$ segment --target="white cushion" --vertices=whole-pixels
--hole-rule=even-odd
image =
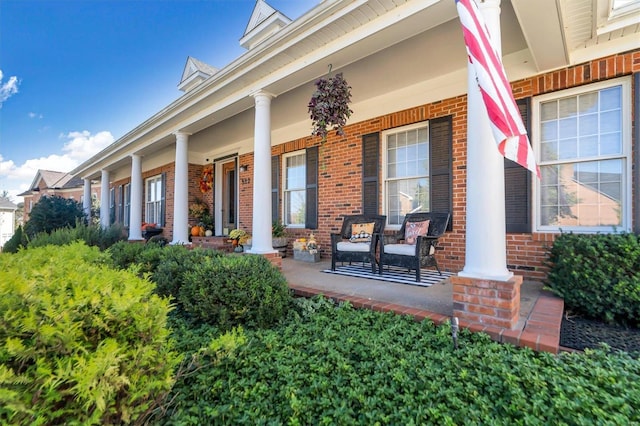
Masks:
[[[361,243],[341,242],[337,242],[337,251],[354,252],[369,252],[370,248],[370,243]]]
[[[416,246],[407,244],[384,244],[384,253],[391,254],[405,255],[410,256],[414,256],[416,251]],[[430,248],[430,254],[434,254],[435,249],[432,245]]]

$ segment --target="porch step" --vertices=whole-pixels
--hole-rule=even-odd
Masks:
[[[208,237],[192,236],[192,247],[198,247],[218,250],[230,253],[233,252],[233,248],[232,244],[228,241],[228,237],[218,236],[212,236]]]

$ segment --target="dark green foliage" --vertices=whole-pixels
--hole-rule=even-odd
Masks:
[[[117,271],[106,266],[106,255],[81,243],[61,247],[49,246],[20,251],[16,254],[0,256],[0,380],[0,424],[48,425],[61,424],[141,424],[163,400],[174,382],[173,373],[181,357],[173,350],[166,325],[169,308],[169,302],[152,293],[153,283],[136,277],[131,271]]]
[[[577,234],[567,233],[557,237],[549,254],[550,271],[546,284],[549,289],[564,299],[565,307],[586,317],[625,325],[640,326],[640,236],[633,234]]]
[[[168,416],[157,423],[169,425],[237,424],[344,425],[457,425],[638,424],[640,420],[640,363],[625,354],[610,354],[603,350],[556,356],[493,342],[486,334],[460,331],[460,349],[453,350],[450,326],[435,327],[430,321],[415,322],[412,317],[355,309],[346,304],[335,307],[323,298],[298,299],[296,313],[276,328],[246,330],[246,343],[236,341],[233,353],[178,380],[173,391],[174,403]],[[212,339],[204,327],[196,329],[176,328],[176,338],[193,350]]]
[[[68,227],[75,227],[78,220],[82,221],[86,220],[82,205],[78,202],[72,199],[68,199],[58,196],[46,196],[41,198],[33,207],[29,215],[29,219],[25,225],[24,231],[29,238],[31,238],[42,232],[50,233],[52,230]]]
[[[261,255],[249,255],[235,256],[231,255],[209,258],[194,266],[193,270],[186,274],[184,284],[180,290],[178,299],[182,304],[185,310],[197,319],[217,326],[223,329],[228,329],[236,325],[267,327],[279,321],[286,313],[290,305],[292,297],[285,278],[280,271]]]
[[[212,250],[197,248],[191,250],[179,245],[168,246],[163,249],[161,261],[152,272],[151,278],[156,284],[156,292],[162,296],[171,296],[173,300],[180,304],[179,294],[182,286],[184,285],[187,273],[195,269],[197,265],[202,263],[209,258],[225,256],[223,252]]]
[[[108,252],[110,255],[112,266],[121,269],[126,269],[139,261],[142,252],[146,250],[147,246],[140,242],[135,242],[121,241],[109,247]]]
[[[28,248],[47,246],[45,245],[55,245],[59,246],[69,244],[75,241],[82,241],[91,246],[95,246],[102,250],[106,249],[119,241],[126,240],[125,232],[122,226],[118,224],[114,224],[107,228],[103,228],[99,225],[88,225],[79,220],[75,227],[68,227],[56,229],[49,233],[43,232],[36,235],[29,243]]]
[[[21,248],[25,247],[27,244],[27,242],[22,226],[18,226],[14,234],[5,244],[2,248],[2,251],[6,253],[15,253]]]

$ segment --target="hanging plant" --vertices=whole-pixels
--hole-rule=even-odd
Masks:
[[[346,122],[353,112],[348,106],[351,101],[350,87],[343,77],[341,72],[332,77],[321,78],[316,81],[316,91],[314,92],[308,105],[310,116],[313,122],[313,128],[312,135],[322,137],[322,142],[326,141],[327,134],[331,130],[335,130],[337,135],[344,136],[343,128],[346,124]]]

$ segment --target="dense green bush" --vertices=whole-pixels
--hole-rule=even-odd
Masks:
[[[87,225],[82,221],[78,221],[75,227],[68,227],[56,229],[49,233],[43,232],[38,234],[32,238],[28,245],[29,248],[46,246],[47,245],[66,245],[76,241],[84,241],[86,245],[98,247],[100,250],[104,250],[116,243],[126,239],[124,228],[119,224],[112,225],[107,228],[103,228],[99,225]]]
[[[6,253],[16,253],[19,249],[24,247],[28,244],[25,236],[23,230],[22,226],[18,226],[14,234],[3,246],[2,251]]]
[[[185,283],[186,275],[195,268],[209,258],[224,256],[224,253],[220,251],[198,248],[188,249],[181,245],[166,246],[162,252],[162,257],[155,270],[153,270],[150,279],[156,283],[156,292],[162,296],[171,296],[176,303],[180,304],[179,296],[180,290]]]
[[[114,270],[107,266],[106,254],[78,242],[67,246],[57,247],[52,246],[23,250],[16,254],[0,256],[0,381],[0,424],[107,424],[142,423],[163,400],[174,382],[173,374],[180,358],[173,349],[166,325],[170,302],[152,293],[153,284],[127,271]]]
[[[431,321],[416,322],[413,317],[355,309],[346,304],[335,307],[323,298],[297,300],[300,308],[284,322],[275,328],[246,330],[245,343],[235,341],[234,352],[214,365],[203,365],[196,373],[180,377],[172,391],[173,409],[157,424],[172,425],[196,425],[279,424],[302,425],[336,424],[345,425],[455,425],[640,424],[640,363],[623,353],[613,354],[602,350],[556,356],[494,342],[487,335],[461,330],[458,350],[453,349],[450,326],[435,327]],[[195,351],[212,339],[207,328],[174,327],[179,346],[186,351]]]
[[[549,253],[550,270],[546,284],[549,289],[564,299],[566,307],[589,318],[634,326],[640,326],[640,236],[633,234],[577,234],[567,233],[557,237]]]
[[[292,297],[284,275],[263,256],[255,255],[230,256],[208,258],[196,265],[186,274],[184,284],[180,290],[178,299],[182,304],[185,310],[197,319],[224,329],[237,325],[264,327],[274,324],[285,315],[292,301]]]
[[[75,227],[78,220],[85,221],[86,217],[82,205],[78,202],[72,199],[68,199],[58,196],[44,196],[34,205],[29,215],[29,219],[25,225],[24,231],[29,238],[31,238],[42,232],[50,233],[52,230],[68,227]]]
[[[112,267],[120,269],[126,269],[139,261],[142,252],[148,249],[147,245],[136,242],[120,241],[109,247],[107,251],[110,256]]]

